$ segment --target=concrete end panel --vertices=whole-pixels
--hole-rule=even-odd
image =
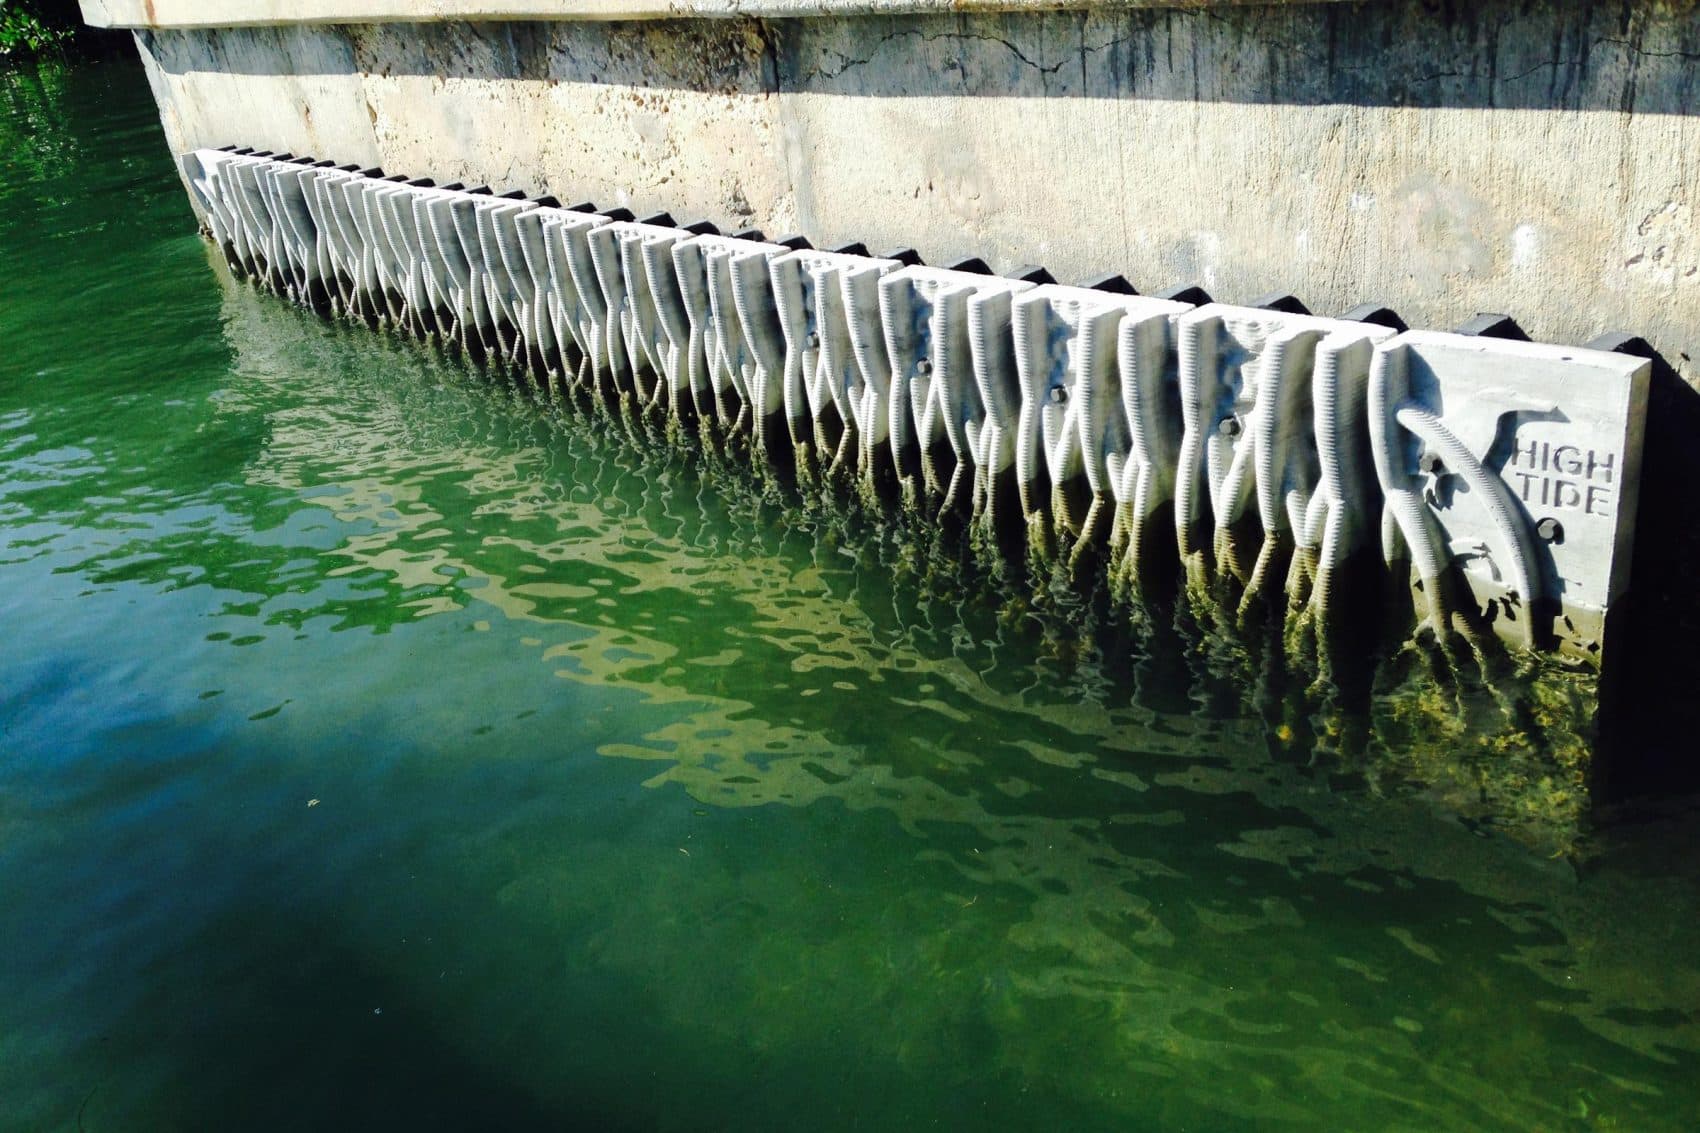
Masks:
[[[1605,647],[1610,613],[1628,594],[1650,365],[1645,359],[1593,350],[1417,330],[1400,335],[1379,347],[1371,376],[1371,417],[1379,476],[1406,543],[1419,566],[1429,553],[1454,574],[1492,631],[1516,644],[1545,646],[1598,663]],[[1422,579],[1423,586],[1446,585],[1442,579]]]

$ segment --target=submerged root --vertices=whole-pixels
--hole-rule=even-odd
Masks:
[[[1138,549],[1138,523],[1129,504],[1117,504],[1111,524],[1106,553],[1106,582],[1113,607],[1117,610],[1131,612],[1141,608],[1142,588]]]

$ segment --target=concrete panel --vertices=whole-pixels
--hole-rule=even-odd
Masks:
[[[1524,647],[1554,643],[1569,654],[1597,656],[1603,646],[1607,614],[1628,589],[1650,368],[1645,359],[1598,351],[1430,332],[1408,332],[1378,346],[1370,374],[1369,403],[1375,465],[1397,536],[1389,550],[1416,569],[1430,616],[1447,617],[1446,571],[1456,570],[1496,634]]]
[[[1177,542],[1194,575],[1203,567],[1206,545],[1217,569],[1254,592],[1268,588],[1282,575],[1283,558],[1296,549],[1319,553],[1328,511],[1357,495],[1343,481],[1350,456],[1332,441],[1350,431],[1350,423],[1318,414],[1312,388],[1318,375],[1339,386],[1361,388],[1370,353],[1362,347],[1392,336],[1391,328],[1278,311],[1209,304],[1179,317],[1179,381],[1184,430],[1175,472]],[[1354,548],[1332,547],[1326,567],[1337,568]],[[1362,406],[1361,397],[1336,399],[1337,407]],[[1324,484],[1342,485],[1331,493]]]
[[[995,476],[1000,470],[984,447],[988,410],[976,380],[971,306],[1001,296],[1004,303],[1033,284],[956,270],[911,265],[880,281],[877,315],[883,323],[886,346],[885,372],[890,373],[888,438],[896,471],[913,495],[924,489],[944,500],[946,509],[977,495],[976,466]]]

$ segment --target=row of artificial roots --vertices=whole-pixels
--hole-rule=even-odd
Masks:
[[[1417,444],[1438,448],[1490,496],[1502,490],[1434,416],[1405,401],[1402,377],[1380,351],[1398,328],[1273,309],[1140,296],[1121,285],[1059,286],[1041,270],[1003,279],[976,262],[949,268],[785,241],[605,212],[254,151],[200,150],[181,160],[207,225],[232,267],[301,304],[442,340],[619,411],[626,421],[687,431],[705,445],[737,448],[760,470],[846,490],[965,530],[972,544],[1020,560],[1045,580],[1103,569],[1115,597],[1134,610],[1170,593],[1179,577],[1194,609],[1238,623],[1261,608],[1283,611],[1291,639],[1339,620],[1337,606],[1395,595],[1408,613],[1414,564],[1421,622],[1435,629],[1469,624],[1448,595],[1445,549],[1414,485]],[[1513,582],[1523,602],[1535,599],[1523,528],[1508,512],[1500,533],[1521,573]],[[1341,581],[1365,566],[1381,581],[1369,593]]]

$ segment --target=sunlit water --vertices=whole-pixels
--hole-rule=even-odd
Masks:
[[[334,1128],[1691,1130],[1700,1126],[1700,912],[1692,818],[1602,831],[1582,868],[1456,819],[1422,792],[1383,789],[1225,701],[1068,662],[994,602],[960,601],[900,575],[901,556],[828,525],[783,521],[778,508],[416,344],[322,321],[230,280],[198,239],[137,69],[112,66],[0,75],[0,957],[0,1130],[246,1130]]]

